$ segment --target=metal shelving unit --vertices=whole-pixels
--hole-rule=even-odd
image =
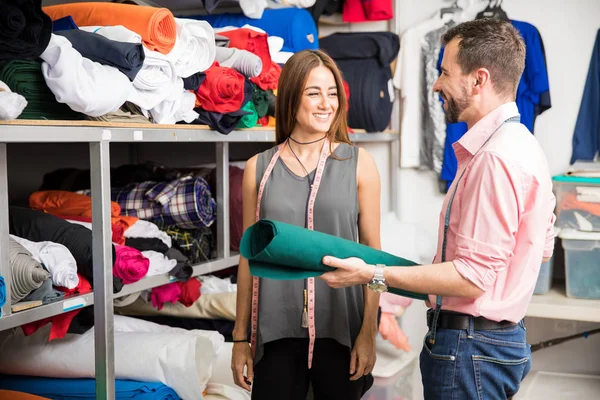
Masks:
[[[144,143],[149,142],[168,142],[183,143],[198,142],[215,143],[217,175],[217,258],[194,266],[194,276],[206,274],[234,266],[239,262],[239,255],[230,253],[229,222],[229,143],[252,142],[275,142],[274,130],[252,129],[234,131],[226,136],[202,126],[129,124],[107,124],[91,121],[20,121],[0,122],[0,275],[4,277],[7,287],[6,293],[7,301],[0,318],[0,331],[93,304],[95,313],[95,326],[96,398],[114,399],[114,368],[113,299],[171,282],[172,278],[166,275],[147,277],[136,283],[127,285],[117,294],[112,293],[111,223],[110,216],[110,142]],[[7,143],[74,143],[89,143],[91,179],[93,224],[92,231],[93,238],[94,292],[11,314],[10,295],[11,272],[9,264],[8,247],[9,222],[8,213]],[[383,143],[389,145],[392,171],[398,165],[397,134],[393,132],[371,133],[360,131],[350,135],[354,143]],[[396,191],[396,182],[391,173],[391,197]]]

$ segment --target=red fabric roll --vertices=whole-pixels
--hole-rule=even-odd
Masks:
[[[139,250],[126,246],[115,245],[116,255],[116,260],[113,269],[113,275],[121,278],[124,284],[128,284],[137,282],[147,275],[149,269],[150,261]]]
[[[162,309],[164,303],[169,302],[175,304],[181,297],[181,288],[177,282],[173,282],[162,286],[152,288],[151,293],[151,299],[153,307],[158,310]]]
[[[181,290],[181,296],[179,301],[187,307],[189,307],[193,304],[199,299],[201,295],[200,290],[202,284],[197,278],[192,278],[185,282],[178,282]]]
[[[203,109],[207,111],[218,112],[223,114],[239,110],[242,106],[244,98],[244,76],[230,68],[220,66],[216,61],[206,72],[206,78],[196,93],[197,99]]]
[[[250,78],[251,82],[255,83],[260,89],[265,90],[273,90],[277,89],[279,80],[281,73],[281,67],[276,63],[272,61],[269,61],[270,65],[269,69],[263,71],[258,77]]]
[[[343,22],[359,22],[376,21],[389,20],[393,18],[393,4],[392,0],[345,0],[343,8]]]

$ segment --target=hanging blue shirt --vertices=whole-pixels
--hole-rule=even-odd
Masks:
[[[551,107],[547,69],[543,44],[540,34],[536,27],[526,22],[512,20],[512,25],[522,34],[526,47],[525,69],[521,77],[517,91],[516,102],[521,117],[521,121],[533,134],[535,118],[544,111]],[[458,166],[452,145],[457,141],[468,131],[467,123],[461,122],[453,124],[447,124],[444,158],[440,178],[447,182],[446,189],[448,189],[455,177]],[[442,48],[438,62],[438,69],[440,72],[444,49]]]
[[[571,164],[578,160],[593,160],[596,153],[600,148],[600,30],[598,30],[593,50],[579,112],[573,136],[573,150],[571,160]]]

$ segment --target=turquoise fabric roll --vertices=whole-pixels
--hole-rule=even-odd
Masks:
[[[390,266],[402,266],[409,267],[417,264],[409,260],[339,237],[293,225],[271,220],[261,220],[249,227],[244,233],[241,240],[240,249],[242,256],[249,260],[251,274],[258,277],[279,280],[289,280],[302,279],[318,276],[335,268],[322,264],[322,258],[327,255],[340,258],[357,257],[362,259],[369,264],[382,264]],[[416,299],[426,300],[428,295],[416,293],[390,287],[389,292],[399,295]]]
[[[0,277],[0,317],[2,314],[1,307],[3,307],[6,302],[6,296],[5,281],[3,277],[1,275]]]

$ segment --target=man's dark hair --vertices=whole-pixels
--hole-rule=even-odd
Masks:
[[[522,37],[510,22],[497,19],[484,18],[466,22],[449,29],[442,37],[442,44],[446,45],[455,38],[459,40],[457,61],[464,74],[468,74],[479,68],[487,68],[490,72],[490,79],[497,93],[507,95],[516,95],[517,88],[524,69],[525,57],[525,45]]]

